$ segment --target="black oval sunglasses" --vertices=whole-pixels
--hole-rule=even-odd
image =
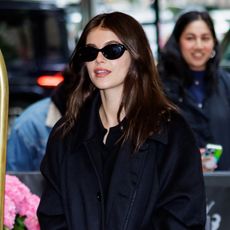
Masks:
[[[79,49],[78,54],[77,54],[81,61],[84,62],[89,62],[95,60],[97,57],[99,52],[102,52],[103,56],[108,59],[110,60],[114,60],[120,58],[123,54],[125,52],[126,48],[124,45],[120,44],[109,44],[107,45],[101,49],[96,48],[91,46],[86,46]]]

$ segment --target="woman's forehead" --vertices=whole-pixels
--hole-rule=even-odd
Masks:
[[[95,27],[97,28],[92,29],[88,34],[86,38],[86,43],[89,44],[104,44],[110,42],[110,41],[121,42],[117,35],[114,32],[107,28],[99,27]]]
[[[191,31],[197,33],[211,33],[211,31],[209,27],[205,21],[200,19],[199,20],[195,20],[191,22],[185,27],[183,32],[189,32]]]

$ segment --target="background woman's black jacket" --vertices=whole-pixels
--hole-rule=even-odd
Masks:
[[[194,229],[199,230],[204,229],[206,214],[204,185],[199,151],[196,146],[192,132],[182,117],[177,114],[172,114],[170,120],[164,124],[162,132],[149,138],[141,147],[138,153],[131,155],[130,146],[128,142],[121,148],[116,160],[106,203],[104,208],[103,192],[101,180],[101,173],[98,169],[98,160],[95,156],[95,143],[98,127],[95,121],[95,115],[98,111],[98,98],[95,98],[85,110],[72,135],[62,141],[59,134],[52,133],[48,143],[47,151],[41,166],[41,170],[47,182],[47,186],[41,198],[38,213],[41,229],[50,230],[66,229],[73,230],[177,230]]]
[[[166,94],[180,109],[185,118],[192,128],[196,137],[197,142],[200,147],[204,147],[208,143],[218,144],[222,145],[223,149],[223,154],[219,162],[218,166],[218,170],[230,170],[230,75],[226,72],[220,69],[217,73],[217,82],[216,89],[209,95],[205,99],[202,108],[199,108],[190,95],[189,91],[182,86],[182,82],[175,76],[166,76],[162,73],[161,75],[163,82]]]

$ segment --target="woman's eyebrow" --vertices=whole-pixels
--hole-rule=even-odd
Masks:
[[[115,40],[111,40],[106,42],[105,42],[102,48],[106,46],[106,45],[113,44],[120,44],[121,42]],[[97,46],[93,43],[87,43],[86,46],[91,46],[97,48]]]

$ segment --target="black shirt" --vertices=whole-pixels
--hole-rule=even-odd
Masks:
[[[107,132],[106,128],[105,130],[100,120],[101,127],[101,131],[99,137],[100,141],[99,152],[100,150],[101,166],[102,166],[101,170],[102,174],[102,178],[104,193],[105,203],[106,203],[108,191],[113,170],[119,151],[121,143],[119,140],[123,132],[123,125],[124,121],[123,121],[119,124],[116,126],[110,128],[107,136],[106,143],[103,143],[103,141],[104,137]]]

